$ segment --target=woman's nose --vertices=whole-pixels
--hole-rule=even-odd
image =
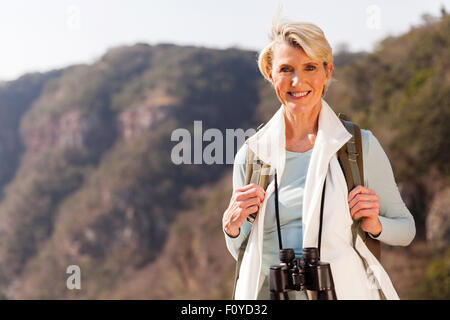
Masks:
[[[299,75],[296,73],[294,73],[293,77],[291,79],[291,84],[294,88],[297,84],[298,86],[298,84],[300,81]]]

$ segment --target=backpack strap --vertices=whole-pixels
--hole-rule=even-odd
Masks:
[[[247,153],[247,157],[245,179],[245,185],[252,183],[258,184],[260,186],[266,191],[270,178],[270,165],[264,163],[256,157],[253,151],[248,147]],[[235,271],[234,284],[232,299],[236,298],[235,297],[235,292],[237,283],[239,276],[240,268],[245,251],[248,241],[249,237],[247,236],[242,243],[239,249],[238,254]],[[247,219],[252,225],[256,217],[256,213],[248,216]],[[257,127],[257,131],[265,124],[263,123]]]
[[[363,159],[361,133],[359,126],[349,121],[344,120],[344,115],[340,113],[339,117],[347,130],[352,136],[350,140],[338,151],[338,159],[340,163],[344,173],[346,180],[349,193],[355,186],[364,184]]]
[[[350,140],[338,151],[338,159],[344,173],[346,179],[348,191],[349,192],[358,185],[364,185],[363,162],[362,140],[360,127],[352,122],[345,120],[345,115],[340,113],[338,116],[347,130],[352,136]],[[373,272],[369,267],[368,263],[356,249],[356,241],[358,233],[372,254],[376,257],[378,261],[381,261],[381,247],[379,241],[368,236],[368,234],[361,229],[361,219],[358,220],[354,221],[351,227],[352,235],[352,243],[355,250],[360,257],[364,265],[365,269],[369,272]],[[381,289],[378,289],[381,300],[387,299]]]
[[[347,130],[352,134],[352,138],[338,151],[338,159],[344,173],[347,182],[348,192],[350,192],[356,185],[364,185],[363,162],[362,140],[360,127],[352,122],[345,120],[345,116],[341,112],[338,116]],[[379,241],[370,237],[359,228],[359,224],[354,224],[353,229],[359,230],[359,234],[366,244],[368,248],[377,259],[381,262],[381,247]],[[354,231],[354,241],[356,241],[356,234]]]
[[[245,185],[254,183],[260,186],[265,190],[266,190],[269,183],[270,175],[270,165],[262,162],[261,160],[257,159],[253,151],[248,147],[247,156],[246,172]],[[256,213],[248,215],[247,220],[251,223],[253,223],[256,217]]]

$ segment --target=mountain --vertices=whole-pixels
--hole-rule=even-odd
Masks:
[[[176,129],[187,129],[192,140],[188,142],[204,151],[214,141],[195,134],[200,120],[203,134],[210,128],[226,136],[226,129],[250,129],[269,119],[279,106],[273,90],[258,72],[256,61],[258,53],[236,49],[219,50],[199,47],[166,44],[150,45],[140,43],[109,50],[93,64],[75,66],[40,74],[30,74],[0,85],[0,292],[4,299],[193,299],[219,299],[230,298],[235,263],[226,249],[221,226],[221,218],[231,196],[231,164],[194,164],[195,155],[187,156],[191,163],[175,164],[172,152],[178,141],[171,141]],[[389,156],[402,194],[418,225],[417,243],[435,246],[435,235],[440,235],[441,251],[447,248],[447,232],[426,226],[429,212],[434,221],[447,221],[449,210],[440,209],[448,191],[449,173],[448,135],[450,70],[449,66],[450,18],[445,16],[438,21],[418,26],[402,36],[385,39],[373,53],[341,53],[335,56],[335,78],[326,99],[337,112],[344,112],[378,137]],[[445,264],[447,260],[435,260],[429,248],[421,257],[411,258],[421,283],[401,282],[406,278],[396,271],[393,261],[401,255],[406,259],[418,250],[386,247],[383,251],[386,265],[402,285],[402,296],[428,297],[423,291],[442,277],[441,269],[424,276],[428,262]],[[81,273],[81,290],[67,289],[68,266],[79,266]],[[221,150],[216,149],[213,157],[220,158]],[[235,151],[239,142],[234,138]]]

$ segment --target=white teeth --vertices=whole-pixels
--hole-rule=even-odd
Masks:
[[[291,92],[291,96],[292,95],[295,97],[301,97],[306,95],[310,92],[308,90],[307,92],[299,93],[297,93]]]

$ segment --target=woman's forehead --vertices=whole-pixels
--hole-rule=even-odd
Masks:
[[[309,57],[304,51],[301,47],[294,47],[285,43],[274,46],[273,57],[273,63],[278,65],[283,64],[303,64],[318,63]]]

